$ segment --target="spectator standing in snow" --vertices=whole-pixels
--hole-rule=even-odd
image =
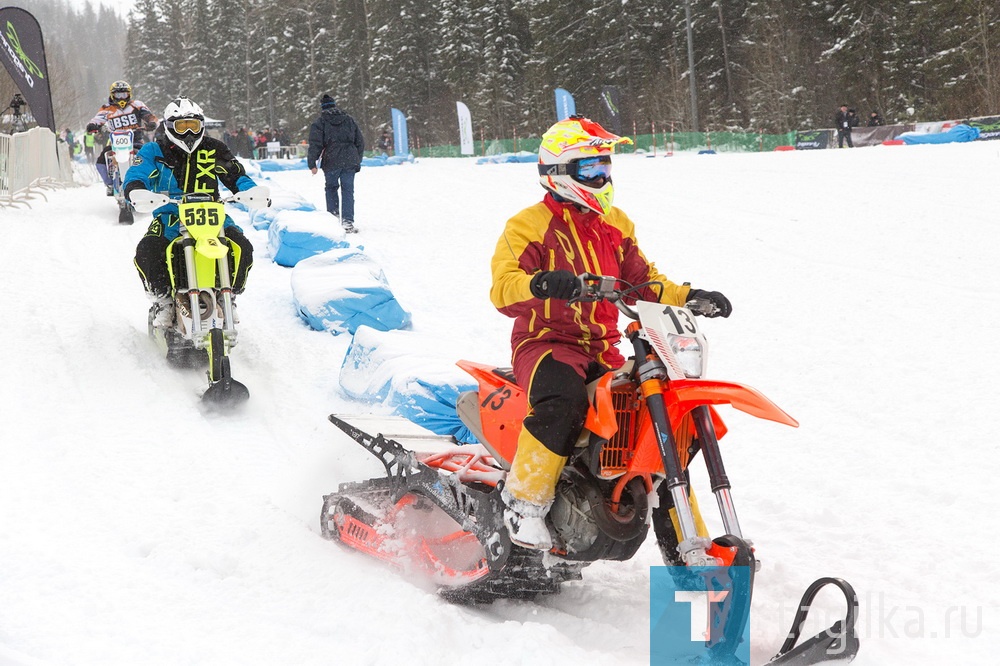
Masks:
[[[249,159],[253,157],[253,143],[245,127],[240,127],[234,138],[233,151],[238,157],[243,157]]]
[[[376,154],[380,153],[388,155],[391,153],[392,147],[392,143],[387,130],[383,130],[379,138],[376,143]]]
[[[867,124],[868,127],[872,127],[883,126],[884,122],[877,110],[873,110],[870,114]]]
[[[83,138],[84,142],[84,150],[88,161],[92,161],[94,157],[94,151],[96,139],[94,133],[85,133]]]
[[[853,148],[853,143],[851,135],[852,130],[851,117],[847,105],[843,103],[835,116],[835,125],[837,129],[838,137],[838,148],[843,148],[845,139],[848,147]]]
[[[313,174],[317,174],[317,160],[324,173],[327,211],[340,219],[345,232],[355,233],[354,179],[361,166],[361,160],[364,153],[364,138],[354,119],[336,106],[335,100],[327,93],[321,97],[321,113],[310,127],[307,165]],[[338,199],[338,191],[341,187],[344,192]]]

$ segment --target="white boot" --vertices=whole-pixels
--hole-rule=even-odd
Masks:
[[[544,518],[552,505],[551,501],[544,504],[537,504],[514,497],[504,488],[501,492],[501,498],[506,507],[503,513],[503,521],[508,530],[512,542],[525,548],[546,551],[552,549],[552,539]]]
[[[153,326],[159,328],[168,328],[173,326],[175,318],[175,309],[173,299],[169,296],[156,296],[151,309]]]

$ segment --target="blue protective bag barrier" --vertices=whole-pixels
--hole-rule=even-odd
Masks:
[[[957,142],[966,142],[973,141],[979,137],[980,130],[964,124],[960,124],[951,128],[947,131],[938,133],[923,133],[907,132],[899,135],[895,138],[903,140],[907,145],[918,144],[939,144]]]
[[[271,159],[257,160],[257,164],[262,172],[269,172],[295,170],[304,170],[308,168],[307,161],[305,158],[295,160],[279,160]]]
[[[361,325],[384,331],[409,328],[412,317],[398,302],[389,287],[381,268],[361,251],[354,248],[336,248],[324,253],[301,260],[293,270],[291,282],[294,300],[300,316],[313,330],[326,330],[336,335],[346,332],[353,334]]]
[[[525,152],[517,153],[506,153],[498,155],[486,156],[478,158],[475,164],[523,163],[537,163],[539,158],[537,153]]]
[[[274,262],[282,266],[293,267],[306,258],[326,252],[330,250],[349,247],[349,243],[343,240],[343,231],[335,227],[332,217],[325,213],[317,211],[282,211],[272,221],[268,227],[268,248]],[[329,234],[322,228],[329,227]]]
[[[476,439],[457,416],[456,406],[458,396],[465,391],[477,390],[474,381],[445,357],[428,355],[414,350],[423,350],[427,340],[415,333],[398,331],[381,332],[362,326],[355,333],[341,368],[339,382],[342,391],[350,398],[368,403],[389,405],[395,413],[437,434],[454,436],[461,443],[476,443]]]

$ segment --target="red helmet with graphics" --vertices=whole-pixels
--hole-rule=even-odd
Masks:
[[[611,156],[614,146],[620,143],[632,143],[631,139],[612,134],[595,122],[581,116],[572,116],[553,125],[543,134],[539,152],[539,171],[541,186],[559,197],[601,214],[606,214],[611,210],[614,192],[611,177]]]
[[[119,79],[110,85],[109,103],[123,109],[132,101],[132,86],[127,82]]]

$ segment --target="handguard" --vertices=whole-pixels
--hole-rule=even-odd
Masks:
[[[229,200],[235,203],[239,203],[250,209],[256,209],[269,207],[271,205],[270,190],[267,186],[258,185],[235,194]]]
[[[145,189],[136,189],[129,193],[128,198],[134,209],[139,212],[145,213],[150,212],[159,207],[167,204],[171,201],[168,196]]]

